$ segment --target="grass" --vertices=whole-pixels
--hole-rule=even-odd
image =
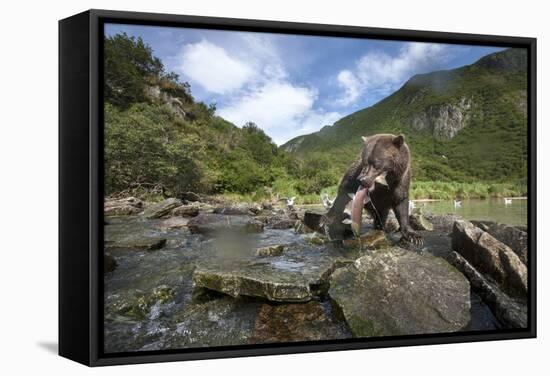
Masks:
[[[472,198],[509,197],[519,197],[527,195],[527,185],[520,183],[494,183],[476,182],[472,183],[454,182],[435,182],[413,182],[410,192],[411,199],[441,199],[448,200],[458,198],[465,199]]]

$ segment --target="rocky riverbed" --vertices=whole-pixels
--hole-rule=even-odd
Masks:
[[[400,247],[399,235],[373,231],[370,218],[364,218],[361,238],[329,241],[314,229],[322,210],[313,211],[298,207],[292,210],[270,204],[232,204],[203,200],[198,195],[188,195],[183,199],[170,199],[152,205],[135,198],[109,200],[105,205],[104,308],[105,352],[135,351],[302,341],[344,339],[348,338],[484,330],[526,326],[527,258],[525,229],[487,222],[471,223],[449,215],[433,216],[420,210],[415,211],[412,222],[424,236],[425,244],[420,248]]]

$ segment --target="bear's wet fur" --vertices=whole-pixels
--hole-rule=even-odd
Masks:
[[[355,194],[360,186],[369,189],[370,201],[365,206],[373,218],[376,228],[385,229],[386,222],[390,209],[393,210],[399,223],[403,241],[415,244],[422,244],[422,237],[412,229],[409,222],[409,192],[412,174],[411,167],[411,157],[409,148],[404,139],[404,135],[378,134],[363,138],[363,147],[359,156],[351,165],[340,182],[336,199],[327,214],[325,225],[331,229],[326,233],[338,233],[340,224],[345,217],[344,210],[351,199],[350,195]],[[387,186],[376,182],[377,177],[385,176]]]

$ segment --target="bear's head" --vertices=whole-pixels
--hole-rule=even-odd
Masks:
[[[381,134],[368,137],[362,137],[364,145],[361,156],[362,162],[362,168],[360,173],[357,178],[362,186],[370,191],[374,190],[375,182],[380,181],[385,181],[387,177],[389,181],[394,181],[400,178],[406,169],[409,163],[409,151],[404,139],[404,135]]]

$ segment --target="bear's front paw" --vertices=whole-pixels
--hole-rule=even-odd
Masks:
[[[418,246],[423,246],[424,242],[422,236],[415,231],[413,230],[407,230],[402,232],[402,237],[400,241],[406,243],[412,244]]]

